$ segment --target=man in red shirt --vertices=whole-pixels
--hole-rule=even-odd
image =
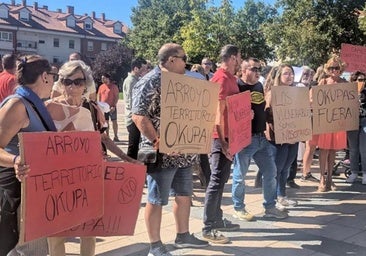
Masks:
[[[117,86],[118,85],[113,84],[111,80],[111,76],[109,74],[105,74],[102,76],[102,80],[103,84],[99,86],[98,93],[98,97],[99,101],[104,102],[109,104],[110,108],[110,112],[106,113],[105,114],[105,118],[108,122],[110,117],[112,124],[114,135],[114,140],[115,142],[119,142],[118,135],[117,112],[117,108],[116,108],[119,97],[119,90]],[[109,135],[109,124],[107,130],[107,135]]]
[[[15,76],[16,66],[16,56],[13,54],[7,54],[3,56],[2,61],[2,65],[4,70],[0,73],[0,102],[2,101],[8,96],[14,93],[14,90],[17,84]]]

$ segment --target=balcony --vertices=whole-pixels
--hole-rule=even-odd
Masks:
[[[18,40],[17,43],[17,50],[20,51],[18,50],[32,51],[36,51],[37,49],[37,42],[33,41]]]

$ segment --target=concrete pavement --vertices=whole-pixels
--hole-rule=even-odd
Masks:
[[[358,182],[354,184],[347,184],[343,173],[338,177],[333,178],[338,190],[332,192],[322,193],[317,192],[317,183],[311,182],[301,182],[299,178],[295,181],[302,187],[298,189],[287,189],[288,197],[298,201],[298,206],[291,208],[289,213],[290,217],[280,221],[262,218],[263,213],[261,188],[254,188],[254,180],[257,168],[253,163],[247,175],[246,200],[246,209],[256,215],[256,220],[252,222],[240,221],[234,218],[231,197],[231,178],[225,189],[222,204],[225,218],[241,225],[241,229],[236,232],[222,232],[232,240],[229,244],[221,245],[211,245],[202,249],[177,249],[173,247],[175,236],[175,227],[171,204],[163,208],[162,235],[162,241],[167,244],[170,251],[173,255],[228,255],[263,256],[328,256],[343,256],[354,255],[361,256],[366,255],[366,186]],[[148,254],[149,244],[143,217],[144,207],[146,199],[146,190],[145,188],[134,236],[116,237],[97,237],[96,255],[107,256],[143,256]],[[194,180],[194,188],[193,206],[191,210],[190,231],[199,237],[201,234],[203,210],[204,191],[200,186],[198,179]],[[119,100],[118,107],[119,138],[123,141],[119,144],[125,151],[126,147],[127,134],[123,114],[123,101]],[[67,255],[79,255],[79,240],[75,238],[70,238],[67,244]],[[314,159],[312,171],[319,178],[318,162]],[[339,154],[338,159],[343,156]],[[302,174],[298,173],[298,178]]]

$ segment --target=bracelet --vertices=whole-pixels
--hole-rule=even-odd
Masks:
[[[19,156],[20,155],[15,155],[13,159],[13,164],[15,164],[16,160]]]

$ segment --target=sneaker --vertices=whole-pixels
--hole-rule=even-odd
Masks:
[[[287,186],[291,188],[298,189],[301,187],[297,184],[296,184],[294,180],[291,180],[287,182]]]
[[[208,242],[206,241],[201,240],[197,238],[192,234],[186,233],[186,234],[178,236],[177,237],[175,240],[175,247],[180,248],[184,248],[193,247],[197,248],[204,247],[208,246]]]
[[[202,233],[202,238],[208,242],[219,244],[225,244],[229,242],[230,241],[229,238],[226,237],[216,230],[210,230],[212,231]]]
[[[150,250],[148,254],[148,256],[172,256],[172,254],[170,254],[164,245],[161,245],[161,246],[153,248],[150,248]]]
[[[120,142],[119,138],[116,136],[115,136],[113,140],[115,142]]]
[[[268,218],[272,218],[283,219],[288,217],[288,216],[287,212],[283,211],[280,210],[275,207],[271,207],[273,208],[266,209],[265,212],[264,216],[262,217]]]
[[[297,201],[288,199],[287,197],[278,197],[278,203],[283,206],[286,207],[296,206],[297,205]]]
[[[215,222],[215,223],[212,228],[218,231],[235,231],[240,229],[240,225],[238,224],[234,224],[230,221],[226,219],[223,219],[223,220],[219,222]]]
[[[362,178],[362,184],[365,185],[366,185],[366,175],[364,174]]]
[[[255,217],[244,209],[242,210],[236,211],[235,209],[233,216],[233,217],[237,218],[241,220],[252,221],[254,218]]]
[[[356,180],[358,176],[358,174],[356,173],[351,173],[351,175],[347,178],[346,182],[349,183],[354,183]]]
[[[301,181],[307,181],[318,182],[320,181],[309,172],[306,176],[302,176],[301,179]]]

